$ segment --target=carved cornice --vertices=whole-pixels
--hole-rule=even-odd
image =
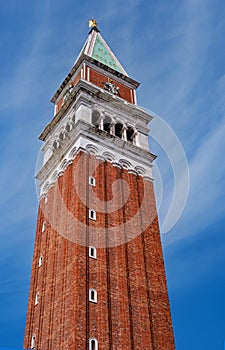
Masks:
[[[46,194],[48,190],[55,182],[59,176],[62,176],[68,165],[72,163],[76,155],[81,151],[94,155],[97,159],[110,162],[114,166],[126,169],[136,175],[140,175],[146,179],[152,180],[152,163],[155,158],[151,153],[138,147],[115,136],[106,133],[93,127],[81,120],[76,123],[74,128],[69,132],[65,140],[61,143],[61,147],[55,150],[52,155],[35,177],[40,181],[40,189],[41,196]],[[60,163],[59,165],[59,159],[62,159]],[[112,136],[114,140],[112,143]]]
[[[100,88],[93,84],[85,80],[80,79],[71,92],[70,95],[59,111],[45,128],[38,138],[44,142],[48,136],[52,131],[55,127],[65,115],[69,109],[74,108],[74,109],[78,108],[78,104],[85,100],[85,102],[89,104],[94,103],[98,100],[106,101],[113,105],[116,104],[117,109],[123,112],[131,115],[136,121],[141,121],[147,125],[151,121],[153,116],[148,113],[143,109],[135,105],[128,102],[117,96],[113,95],[105,90]]]

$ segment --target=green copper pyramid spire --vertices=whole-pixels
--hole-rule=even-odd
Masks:
[[[115,59],[112,55],[109,49],[105,46],[103,41],[101,39],[100,35],[97,35],[94,45],[91,57],[108,66],[121,73],[123,73],[122,69],[119,66]]]
[[[79,58],[82,53],[102,63],[118,72],[119,72],[127,76],[128,76],[126,72],[118,60],[101,35],[99,30],[97,26],[97,23],[95,19],[91,19],[89,22],[89,27],[91,27],[88,38],[78,58]]]

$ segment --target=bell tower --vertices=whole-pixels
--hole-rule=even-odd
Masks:
[[[101,35],[96,20],[89,20],[90,31],[87,39],[74,65],[50,101],[55,105],[53,118],[40,135],[42,142],[43,164],[37,175],[40,185],[40,196],[26,325],[24,347],[42,350],[171,350],[175,348],[166,281],[152,178],[152,164],[156,156],[149,151],[148,138],[148,125],[153,117],[137,105],[136,93],[139,83],[128,75]]]

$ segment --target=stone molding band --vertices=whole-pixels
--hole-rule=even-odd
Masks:
[[[153,181],[151,170],[151,166],[147,169],[141,166],[135,165],[131,162],[124,158],[117,158],[113,153],[106,151],[101,152],[98,148],[92,144],[88,144],[85,146],[73,147],[66,158],[66,155],[63,161],[62,161],[60,166],[48,176],[48,179],[44,183],[40,185],[40,194],[39,199],[40,199],[46,196],[48,191],[55,183],[59,177],[63,175],[68,165],[72,164],[76,155],[81,152],[95,156],[97,160],[110,162],[114,167],[119,167],[119,168],[128,170],[128,173],[132,173],[136,176],[142,176],[145,180],[149,181]]]

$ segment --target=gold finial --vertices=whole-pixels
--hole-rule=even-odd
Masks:
[[[97,21],[93,18],[89,20],[89,27],[93,28],[96,27],[96,29],[98,24]]]

